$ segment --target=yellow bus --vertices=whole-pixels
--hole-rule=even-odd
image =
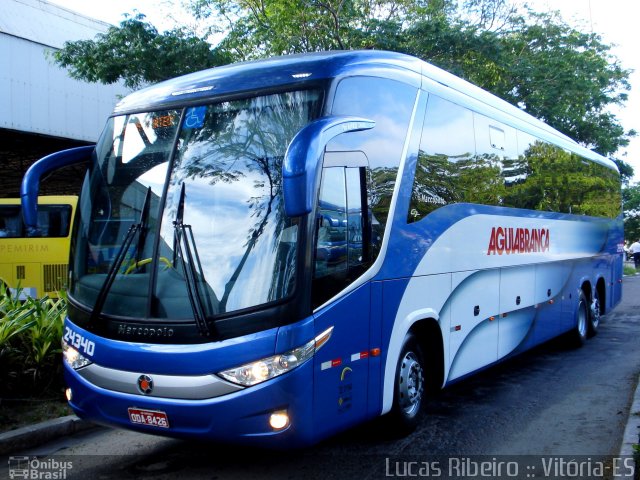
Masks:
[[[67,286],[70,238],[77,202],[77,196],[39,196],[38,201],[38,222],[39,236],[27,237],[24,225],[19,198],[0,199],[0,283],[13,290],[20,286],[22,295],[38,298],[45,296],[57,297],[59,291]]]

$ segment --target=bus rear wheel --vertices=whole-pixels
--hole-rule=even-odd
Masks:
[[[588,333],[587,331],[588,337],[593,337],[597,333],[600,321],[601,315],[601,308],[599,294],[597,288],[593,292],[593,297],[589,311]]]
[[[573,329],[570,333],[571,339],[571,343],[576,347],[581,347],[586,342],[588,333],[588,324],[590,321],[588,302],[586,297],[582,290],[580,291],[578,301],[575,317],[575,325]]]
[[[424,355],[415,335],[409,333],[406,337],[401,350],[396,371],[393,406],[389,416],[390,426],[394,433],[401,435],[405,435],[414,431],[419,422],[419,415],[422,408],[425,383]]]

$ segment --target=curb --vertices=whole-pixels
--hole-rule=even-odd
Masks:
[[[630,408],[626,426],[623,436],[619,454],[619,457],[629,457],[634,455],[633,444],[640,444],[640,376],[637,382],[633,400]],[[636,469],[640,468],[640,465],[636,465]],[[624,478],[618,476],[615,478]]]
[[[83,420],[74,415],[71,415],[54,419],[2,433],[0,433],[0,455],[6,455],[13,452],[38,446],[53,439],[83,431],[96,427],[93,423]]]

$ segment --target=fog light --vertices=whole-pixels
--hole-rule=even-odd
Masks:
[[[269,421],[270,426],[275,430],[281,430],[289,426],[289,419],[287,411],[278,411],[271,414]]]
[[[68,387],[65,391],[65,395],[68,402],[71,402],[72,398],[72,390],[69,388]]]

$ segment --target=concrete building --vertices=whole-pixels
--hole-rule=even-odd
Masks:
[[[32,162],[48,154],[67,148],[95,143],[109,114],[120,97],[129,92],[121,84],[107,85],[79,81],[70,78],[68,72],[55,64],[50,54],[63,47],[65,41],[92,39],[109,28],[109,24],[81,15],[43,0],[3,0],[0,12],[0,169],[0,197],[18,196],[20,182],[23,174]],[[83,173],[78,168],[61,172],[42,184],[42,194],[77,193]]]

